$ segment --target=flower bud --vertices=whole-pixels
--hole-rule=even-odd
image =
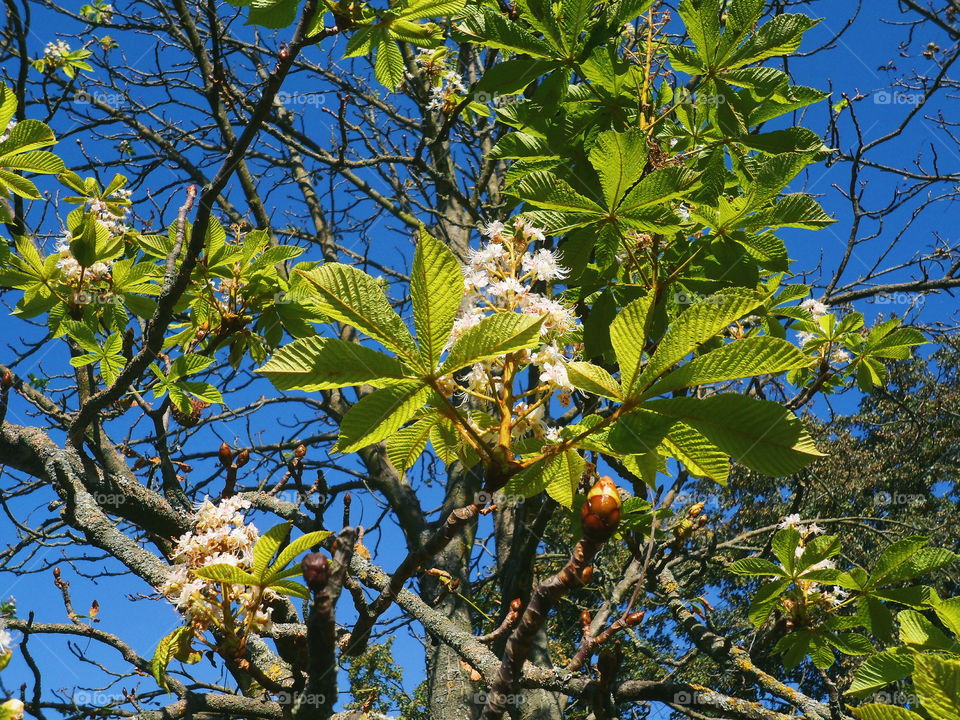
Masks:
[[[645,613],[642,611],[636,611],[638,612],[633,612],[627,615],[625,619],[625,623],[627,627],[632,627],[637,625],[643,620]]]
[[[244,449],[237,456],[236,461],[236,465],[239,469],[249,462],[250,454],[249,449]]]
[[[233,459],[233,452],[230,447],[226,442],[222,442],[218,452],[218,457],[220,462],[223,467],[229,467]]]
[[[311,591],[315,592],[319,592],[326,586],[330,573],[330,569],[329,562],[326,556],[320,553],[309,553],[304,558],[301,566],[303,578]]]
[[[24,704],[20,699],[12,698],[0,704],[1,715],[9,720],[20,720],[24,714]]]
[[[306,448],[303,444],[299,444],[294,451],[294,457],[297,459],[301,459],[305,456],[306,452]]]
[[[603,475],[589,491],[585,501],[581,507],[581,519],[584,536],[593,541],[602,542],[607,540],[615,531],[619,523],[621,512],[621,502],[617,485],[608,477]]]

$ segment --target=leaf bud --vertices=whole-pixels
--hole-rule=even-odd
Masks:
[[[584,537],[597,542],[606,541],[615,531],[620,521],[621,509],[621,502],[617,485],[607,476],[602,476],[593,486],[588,493],[585,501],[581,507],[581,518]]]
[[[302,573],[304,580],[311,591],[315,592],[319,592],[326,586],[330,573],[330,569],[329,562],[326,556],[320,553],[309,553],[304,558],[301,565]]]

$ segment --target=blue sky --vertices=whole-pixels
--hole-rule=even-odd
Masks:
[[[864,138],[868,141],[894,129],[918,91],[888,88],[893,79],[914,70],[925,75],[935,71],[934,63],[918,53],[929,39],[948,46],[943,34],[927,29],[931,36],[917,36],[908,58],[898,55],[898,44],[905,35],[903,27],[883,22],[879,12],[896,13],[893,2],[878,10],[872,3],[833,49],[791,61],[790,68],[795,82],[824,89],[833,86],[834,98],[809,109],[802,123],[819,131],[839,94],[871,93],[855,106]],[[180,618],[169,604],[130,598],[150,590],[141,583],[114,579],[86,580],[64,565],[64,577],[71,581],[75,607],[82,612],[95,598],[101,605],[100,628],[120,635],[148,658],[159,639],[176,625]],[[820,262],[831,271],[844,247],[850,224],[850,207],[835,186],[847,187],[850,169],[843,163],[830,166],[813,166],[796,186],[814,194],[839,222],[821,232],[791,231],[784,234],[797,269],[816,267]],[[30,640],[30,649],[43,670],[46,688],[64,687],[69,694],[98,675],[69,655],[63,638],[37,635]],[[22,618],[32,609],[42,623],[67,621],[49,572],[40,575],[0,576],[0,597],[16,596]],[[918,118],[907,132],[873,156],[876,161],[901,166],[918,153],[928,158],[935,152],[943,169],[957,170],[960,157]],[[952,238],[954,207],[943,202],[917,219],[908,238],[890,259],[901,262],[932,243],[935,231]],[[827,2],[813,3],[809,13],[827,18],[806,37],[802,50],[814,49],[840,29],[856,4],[848,0]],[[910,220],[910,206],[888,217],[880,238],[855,251],[848,270],[849,279],[871,264],[890,236]],[[386,523],[383,531],[367,537],[377,563],[389,570],[399,562],[403,545],[395,529]],[[412,690],[422,677],[420,644],[402,631],[393,648],[407,672],[407,687]],[[890,175],[868,173],[864,201],[868,206],[884,204],[897,187]],[[927,297],[921,315],[927,321],[953,316],[958,308],[952,296],[942,294]],[[19,652],[0,677],[8,695],[32,678]],[[407,258],[410,252],[406,233],[384,233],[378,254],[385,258]],[[370,524],[380,515],[379,505],[366,493],[354,493],[354,523]],[[76,641],[81,653],[121,668],[117,653],[88,641]],[[17,370],[24,375],[62,366],[64,354],[54,349],[38,366],[39,355]],[[20,520],[29,521],[31,513],[46,514],[36,495],[10,504]],[[903,312],[904,304],[862,302],[857,305],[871,323],[879,313]],[[287,418],[264,412],[252,421],[269,439]],[[226,398],[231,405],[239,405],[271,389],[261,381]],[[101,692],[114,697],[121,687],[154,690],[151,678],[131,678]],[[50,22],[50,36],[34,35],[29,42],[31,52],[38,56],[58,26]],[[850,149],[853,139],[848,111],[841,121],[841,149]],[[6,337],[32,333],[19,320],[3,320]],[[52,547],[41,550],[25,569],[37,567],[41,560],[61,556],[63,549]],[[425,508],[439,505],[437,485],[423,490]],[[222,439],[242,441],[248,431],[244,425]],[[71,131],[58,116],[51,124],[61,136]],[[925,112],[949,111],[948,99],[942,99]],[[852,394],[835,404],[842,409],[852,408],[857,399]],[[327,516],[333,528],[342,511],[336,503]],[[68,162],[79,155],[66,142],[61,149]],[[0,533],[3,543],[15,540],[9,524]],[[94,153],[111,154],[113,148],[96,146]],[[153,49],[133,46],[126,50],[129,59],[136,51]],[[881,70],[891,59],[897,65],[897,71]],[[115,568],[108,561],[94,564],[108,571]],[[300,78],[293,90],[310,90]],[[326,48],[312,48],[307,53],[326,54]],[[327,478],[333,484],[344,480],[331,474]],[[349,601],[341,606],[349,617]],[[270,525],[260,521],[262,532]]]

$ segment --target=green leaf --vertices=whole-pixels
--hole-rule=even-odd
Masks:
[[[611,399],[620,399],[621,395],[619,384],[605,369],[587,362],[570,362],[565,365],[568,378],[573,387],[588,393]]]
[[[441,353],[449,338],[464,292],[464,280],[460,264],[447,246],[429,234],[421,227],[411,274],[410,288],[417,338],[420,345],[420,352],[428,371],[432,372],[438,365]]]
[[[772,539],[771,548],[783,567],[789,575],[793,576],[796,563],[796,550],[801,539],[800,533],[794,528],[788,527],[777,532]]]
[[[915,687],[924,708],[937,720],[960,720],[960,661],[944,659],[933,655],[922,655],[916,658],[913,678]]]
[[[777,403],[736,394],[719,394],[701,399],[682,397],[649,401],[643,406],[657,413],[685,422],[700,432],[721,450],[742,464],[760,473],[775,476],[787,476],[797,471],[822,455],[798,418]]]
[[[904,644],[920,650],[935,650],[956,651],[957,643],[951,640],[929,620],[920,613],[911,609],[906,609],[897,614],[897,618],[900,628],[899,638]]]
[[[853,681],[848,691],[851,696],[862,696],[879,690],[894,682],[901,680],[911,674],[914,666],[913,659],[914,655],[899,648],[879,653],[866,659],[855,672]]]
[[[272,527],[257,540],[253,550],[253,561],[252,574],[258,578],[264,578],[270,561],[277,552],[289,534],[291,526],[291,522],[285,522]]]
[[[785,574],[783,568],[765,559],[753,557],[738,560],[727,567],[727,571],[737,575],[756,576],[778,576],[783,577]]]
[[[669,373],[644,394],[650,396],[665,394],[682,388],[782,372],[808,366],[811,360],[791,343],[774,337],[762,336],[736,340],[706,354]]]
[[[301,584],[288,579],[274,581],[269,585],[270,589],[282,594],[297,597],[303,599],[309,599],[310,595],[308,588]]]
[[[313,298],[320,313],[356,328],[379,342],[387,348],[410,359],[415,359],[418,354],[415,343],[406,326],[393,309],[377,282],[367,274],[353,267],[337,263],[327,263],[316,268],[300,274],[317,290],[317,297]]]
[[[933,608],[940,619],[955,635],[960,636],[960,597],[955,597],[947,599],[935,604]]]
[[[606,131],[599,135],[589,154],[590,163],[598,173],[603,196],[608,208],[614,208],[621,198],[641,177],[645,167],[647,153],[646,135],[638,129],[632,129],[625,132]]]
[[[705,342],[711,339],[732,322],[747,314],[759,306],[761,302],[754,293],[741,289],[730,289],[700,300],[689,307],[672,323],[635,384],[638,387],[644,387]],[[632,390],[631,384],[624,382],[625,392]]]
[[[904,708],[896,706],[884,704],[867,704],[859,707],[852,708],[852,710],[859,720],[925,720],[922,716]]]
[[[748,613],[748,618],[755,628],[759,628],[767,619],[772,609],[778,602],[780,597],[790,585],[791,581],[787,579],[769,581],[761,585],[752,600]]]
[[[372,392],[362,398],[349,409],[342,419],[336,450],[342,453],[349,453],[385,439],[398,430],[422,407],[430,393],[430,389],[420,381],[405,382]]]
[[[533,315],[507,312],[495,314],[485,318],[475,325],[467,329],[453,345],[441,370],[441,375],[449,374],[481,360],[495,357],[532,347],[539,339],[543,318]]]
[[[605,214],[604,209],[592,199],[586,197],[575,190],[566,182],[553,173],[546,171],[535,171],[526,175],[512,190],[513,194],[540,208],[597,216]]]
[[[803,34],[819,22],[803,14],[780,14],[765,24],[738,49],[722,61],[725,67],[731,68],[745,66],[768,58],[792,53],[799,47]]]
[[[913,536],[893,542],[885,548],[874,565],[870,575],[868,587],[873,588],[878,587],[883,580],[894,571],[909,560],[913,555],[927,545],[928,538],[917,536]]]
[[[208,565],[192,571],[194,575],[212,581],[254,586],[258,585],[260,581],[257,577],[243,570],[237,566],[225,563]]]
[[[624,394],[632,394],[643,365],[643,355],[647,334],[647,329],[652,301],[652,297],[646,296],[633,301],[623,308],[610,325],[610,339],[620,368],[621,382]]]
[[[338,339],[313,336],[298,339],[280,348],[257,372],[268,378],[278,390],[295,390],[314,391],[366,384],[379,387],[395,384],[409,376],[410,372],[395,358],[359,344]]]
[[[413,466],[425,449],[433,428],[439,418],[435,413],[413,423],[397,431],[386,439],[386,451],[388,459],[394,467],[402,473]]]
[[[399,46],[394,39],[384,32],[380,36],[378,40],[374,68],[375,76],[380,83],[390,90],[395,90],[403,80],[405,71],[405,66]]]
[[[303,535],[290,542],[279,554],[276,561],[270,568],[270,575],[267,582],[272,582],[278,578],[288,563],[301,553],[321,543],[333,534],[331,531],[314,531]]]
[[[550,44],[527,32],[520,23],[510,21],[497,11],[492,8],[481,6],[479,7],[466,7],[463,12],[461,23],[457,28],[458,32],[473,41],[490,48],[522,53],[538,58],[553,59],[554,51]]]
[[[192,635],[191,627],[183,626],[177,628],[162,638],[158,644],[151,662],[151,672],[160,687],[165,690],[169,690],[166,675],[166,670],[172,658],[177,651],[184,635]]]

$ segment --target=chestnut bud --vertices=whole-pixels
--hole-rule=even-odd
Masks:
[[[250,453],[249,449],[244,449],[237,455],[236,460],[236,464],[237,468],[241,468],[249,462],[250,457]]]
[[[226,442],[222,442],[218,452],[218,457],[220,462],[223,467],[229,467],[233,459],[233,452],[230,447]]]
[[[627,615],[624,621],[627,627],[633,627],[639,624],[643,620],[645,612],[641,611],[636,611],[638,612],[633,612]]]
[[[621,502],[617,485],[607,476],[602,476],[589,491],[585,501],[581,507],[581,518],[583,534],[586,538],[598,542],[604,542],[614,533],[620,521],[621,509]]]
[[[514,612],[518,612],[521,608],[523,604],[521,598],[515,598],[510,604],[510,610]]]
[[[330,567],[329,562],[326,556],[320,553],[309,553],[304,558],[301,565],[302,573],[304,580],[311,591],[318,592],[322,590],[326,585],[330,575]]]
[[[306,453],[306,448],[303,444],[299,444],[294,451],[294,457],[299,460],[303,458]]]
[[[13,383],[13,378],[12,374],[8,371],[4,371],[0,377],[0,387],[5,390],[11,387]]]

